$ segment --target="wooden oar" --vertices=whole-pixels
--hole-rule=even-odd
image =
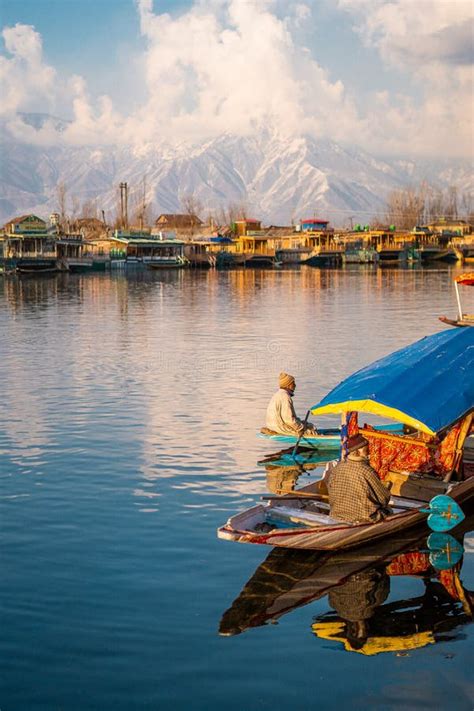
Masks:
[[[308,492],[303,492],[299,493],[291,494],[286,494],[281,496],[277,495],[267,496],[262,496],[261,500],[279,500],[283,501],[292,499],[290,500],[305,498],[309,498],[319,500],[327,500],[329,496],[321,494],[312,494]]]
[[[307,423],[311,410],[309,409],[306,414],[303,424],[303,428],[300,435],[299,436],[295,445],[292,453],[292,457],[295,457],[297,450],[299,444],[305,432]]]

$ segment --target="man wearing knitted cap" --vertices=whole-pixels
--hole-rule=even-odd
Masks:
[[[358,434],[347,439],[347,458],[330,470],[327,484],[329,495],[330,513],[331,517],[353,523],[381,521],[391,513],[388,505],[390,498],[390,491],[382,482],[375,471],[370,465],[368,455],[368,442],[362,435]]]
[[[308,434],[316,434],[316,429],[311,423],[307,423],[306,429],[304,423],[296,415],[293,404],[293,397],[296,386],[295,379],[292,375],[282,372],[279,376],[279,389],[272,397],[268,406],[266,414],[266,429],[272,432],[280,434],[300,436],[304,432]]]

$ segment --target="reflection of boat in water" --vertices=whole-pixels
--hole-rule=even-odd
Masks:
[[[325,613],[317,618],[312,631],[321,638],[344,642],[346,649],[357,649],[367,654],[413,648],[444,639],[446,634],[465,624],[472,622],[473,594],[463,588],[460,578],[460,562],[450,569],[438,571],[434,568],[428,551],[426,537],[415,534],[382,541],[352,552],[321,552],[274,549],[254,573],[232,605],[223,615],[219,628],[220,634],[228,636],[238,634],[248,629],[273,622],[292,611],[326,596],[337,612]],[[409,599],[386,603],[392,580],[401,575],[419,577],[425,594]],[[470,517],[458,528],[458,538],[474,527],[474,518]]]

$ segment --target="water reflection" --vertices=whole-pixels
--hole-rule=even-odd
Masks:
[[[334,458],[335,451],[310,451],[302,449],[295,453],[292,448],[287,448],[266,457],[258,462],[258,466],[264,467],[266,474],[266,488],[271,494],[280,495],[288,494],[295,490],[298,481],[302,475],[317,474],[316,479],[320,476],[326,463]]]
[[[315,617],[311,628],[317,638],[343,645],[344,649],[370,655],[388,651],[403,654],[407,650],[460,637],[460,628],[473,621],[474,593],[463,586],[461,575],[463,560],[441,570],[436,567],[436,555],[430,552],[426,536],[414,533],[352,551],[329,552],[274,549],[257,569],[240,594],[222,617],[219,628],[220,634],[230,636],[277,620],[291,611],[326,597],[330,609]],[[394,596],[401,586],[393,583],[405,575],[419,579],[422,589],[422,595],[387,602],[390,590]],[[456,539],[461,543],[465,534],[474,529],[474,516],[470,516],[456,531]]]

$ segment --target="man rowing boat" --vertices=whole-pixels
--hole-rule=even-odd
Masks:
[[[272,397],[268,406],[266,414],[266,428],[273,433],[299,436],[303,434],[309,434],[313,435],[317,433],[316,428],[310,423],[305,424],[297,416],[294,409],[293,401],[293,397],[296,386],[295,378],[291,375],[283,372],[279,374],[279,389]]]

